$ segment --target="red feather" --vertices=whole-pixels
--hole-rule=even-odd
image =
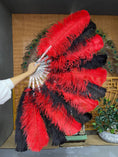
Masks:
[[[102,39],[101,36],[97,35],[95,35],[95,36],[88,40],[86,40],[86,44],[85,46],[83,45],[82,44],[80,48],[80,44],[78,49],[79,50],[77,50],[72,53],[71,51],[67,51],[66,54],[67,52],[67,56],[59,56],[61,57],[57,60],[51,62],[50,68],[54,71],[56,71],[56,69],[63,70],[63,72],[65,68],[65,70],[69,68],[67,67],[71,68],[73,66],[73,62],[78,61],[76,62],[80,63],[80,59],[85,59],[87,61],[92,59],[93,58],[93,54],[96,54],[98,50],[99,51],[102,47],[103,49],[104,44]],[[68,60],[68,65],[66,64],[67,62]],[[78,66],[79,68],[79,65]]]
[[[63,131],[66,135],[70,135],[69,136],[74,134],[80,131],[81,129],[81,124],[76,121],[72,116],[67,115],[67,112],[65,108],[63,107],[65,106],[60,106],[56,108],[52,107],[52,103],[49,97],[44,98],[46,97],[44,96],[40,93],[38,93],[36,99],[37,104],[40,103],[39,105],[41,110],[42,110],[43,114],[44,112],[46,116],[50,119],[52,123],[58,126],[61,131]]]
[[[83,114],[87,112],[89,112],[95,109],[95,108],[98,104],[98,101],[96,100],[94,100],[80,96],[69,93],[67,93],[63,92],[64,97],[66,101],[70,103],[70,105],[76,109],[77,109],[78,113],[82,113]]]
[[[98,105],[98,101],[88,98],[86,98],[82,96],[79,95],[79,93],[80,92],[83,90],[78,91],[78,93],[75,94],[77,95],[70,93],[72,92],[69,92],[74,90],[72,85],[72,87],[66,86],[65,88],[65,84],[61,86],[64,86],[62,87],[64,88],[60,87],[62,89],[58,89],[58,84],[56,88],[51,85],[52,84],[46,83],[47,87],[51,90],[58,92],[59,94],[64,96],[64,100],[70,104],[70,105],[76,109],[77,109],[78,113],[82,113],[83,114],[87,112],[89,112],[93,110],[94,110],[94,108]],[[83,91],[85,91],[86,89],[86,84],[83,80],[83,82],[81,82],[81,87],[84,83],[85,86],[85,89]],[[78,83],[79,84],[79,88],[80,88],[80,84]],[[65,82],[69,82],[67,81],[65,80]],[[67,87],[68,89],[68,90],[66,89]],[[76,89],[78,90],[78,88]],[[77,85],[76,86],[77,88]]]
[[[73,71],[62,73],[54,74],[50,74],[47,81],[45,83],[48,87],[51,90],[55,90],[55,91],[57,90],[61,95],[61,89],[66,91],[70,91],[77,90],[75,91],[79,94],[80,90],[81,92],[86,91],[86,87],[89,81],[90,82],[100,86],[106,81],[107,73],[107,71],[106,70],[102,68],[92,69],[86,69],[82,68],[81,71],[79,71],[75,68],[74,70],[73,68]],[[53,81],[51,85],[48,80],[49,80],[52,79]]]
[[[31,97],[28,93],[25,97],[24,101],[23,110],[23,115],[21,116],[21,120],[22,128],[24,129],[24,133],[25,133],[27,138],[26,139],[28,146],[32,151],[40,151],[43,147],[47,145],[49,141],[49,139],[45,125],[41,116],[39,112],[39,109],[35,106],[37,105],[32,102],[32,95]]]
[[[76,39],[83,31],[88,25],[90,21],[90,17],[89,13],[85,10],[83,10],[72,14],[66,18],[62,21],[57,24],[54,24],[48,31],[46,35],[46,37],[41,39],[38,47],[38,51],[37,53],[38,55],[42,55],[50,46],[51,44],[52,48],[48,51],[47,55],[50,56],[56,57],[56,56],[65,51],[70,47],[74,39]]]

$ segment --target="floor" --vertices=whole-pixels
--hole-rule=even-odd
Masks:
[[[55,149],[48,149],[42,150],[39,152],[30,152],[32,151],[20,152],[20,153],[15,151],[14,149],[0,149],[0,157],[9,157],[7,156],[12,157],[118,157],[118,151],[117,146],[90,146],[86,147],[80,146],[82,147],[67,147]]]
[[[94,146],[92,145],[100,146],[104,145],[106,146],[110,145],[109,146],[111,145],[114,146],[118,146],[118,144],[113,144],[105,142],[101,139],[100,138],[98,135],[87,135],[87,140],[84,142],[70,142],[62,144],[60,147],[71,147],[86,146]],[[13,132],[6,142],[0,147],[1,148],[13,148],[17,147],[15,145],[15,133],[13,130]],[[60,148],[58,147],[60,146],[51,146],[51,141],[50,141],[47,147],[43,148],[46,149]]]
[[[57,147],[51,146],[51,140],[48,145],[48,146],[44,148],[44,149],[39,152],[32,152],[28,150],[29,151],[23,152],[16,152],[15,149],[15,145],[14,138],[15,132],[13,132],[11,136],[8,139],[0,148],[0,157],[9,157],[7,156],[14,157],[48,157],[69,157],[118,157],[118,144],[107,143],[100,139],[98,135],[89,135],[87,136],[87,140],[84,142],[70,142],[62,144],[59,148],[59,146]]]

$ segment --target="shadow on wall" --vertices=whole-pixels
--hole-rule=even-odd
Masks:
[[[12,57],[13,59],[12,41],[12,20],[11,15],[3,5],[0,1],[0,79],[5,79],[13,76],[13,62]],[[11,99],[3,105],[0,105],[0,145],[2,145],[4,143],[11,133],[13,129],[13,107],[12,99]]]

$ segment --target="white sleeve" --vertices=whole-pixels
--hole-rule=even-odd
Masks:
[[[10,80],[12,79],[7,79],[5,80],[0,80],[0,105],[5,103],[5,102],[11,98],[11,92],[12,94],[11,89],[14,88],[14,85],[12,81]]]

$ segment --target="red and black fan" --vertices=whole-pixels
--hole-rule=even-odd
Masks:
[[[58,145],[66,141],[65,136],[66,135],[70,136],[75,134],[81,130],[82,125],[89,121],[92,116],[89,112],[93,110],[98,104],[98,99],[105,96],[106,89],[100,86],[105,82],[107,74],[106,70],[101,67],[106,64],[107,55],[99,55],[96,53],[103,48],[104,44],[102,39],[96,32],[96,25],[90,20],[90,16],[88,12],[84,10],[76,12],[70,15],[62,21],[55,24],[49,29],[48,29],[44,35],[40,40],[38,44],[39,45],[35,44],[35,59],[38,58],[37,62],[40,62],[40,66],[34,74],[30,77],[29,86],[24,91],[21,97],[17,112],[16,127],[16,133],[15,140],[17,145],[16,150],[19,151],[24,151],[28,148],[33,151],[39,151],[48,144],[50,137],[52,140],[52,145]],[[28,55],[25,57],[30,58]]]

